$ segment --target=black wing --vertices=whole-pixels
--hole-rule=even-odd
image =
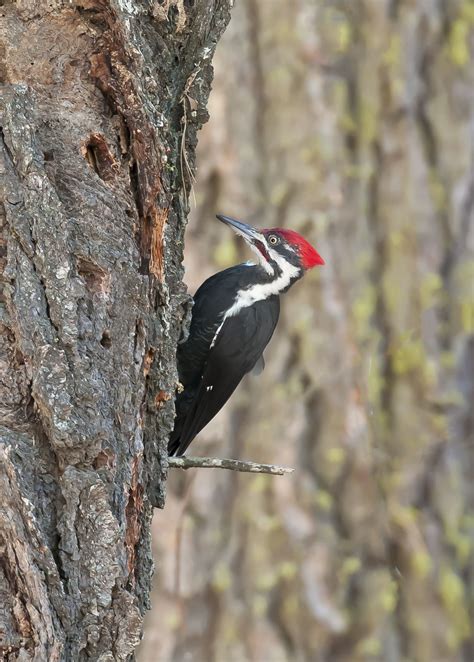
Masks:
[[[178,346],[177,360],[180,381],[185,388],[197,386],[201,378],[208,355],[209,349],[215,334],[222,321],[224,313],[234,304],[237,291],[255,278],[254,273],[255,267],[250,267],[244,264],[240,264],[229,268],[210,277],[200,286],[194,296],[194,303],[188,340]]]
[[[279,300],[277,296],[270,299],[257,302],[251,306],[243,309],[235,316],[226,319],[217,335],[213,346],[209,351],[202,375],[198,385],[182,394],[187,415],[178,422],[170,441],[169,452],[182,455],[194,438],[217,413],[227,401],[244,376],[251,371],[260,358],[274,331],[279,315]]]

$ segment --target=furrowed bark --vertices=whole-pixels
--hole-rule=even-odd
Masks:
[[[147,607],[152,566],[149,529],[153,505],[164,505],[166,440],[173,423],[173,400],[176,378],[175,350],[189,302],[182,281],[182,246],[197,130],[207,118],[206,105],[212,77],[211,57],[229,18],[229,1],[199,3],[95,0],[72,3],[20,0],[2,3],[0,33],[2,54],[0,124],[1,191],[0,222],[2,289],[0,328],[1,357],[0,526],[0,655],[9,660],[129,660],[140,638],[143,612]]]

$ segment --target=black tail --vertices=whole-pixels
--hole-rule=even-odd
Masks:
[[[168,444],[168,456],[172,456],[176,455],[180,445],[180,438],[181,428],[183,427],[184,419],[178,430],[176,425],[178,421],[175,422],[175,427],[170,436]]]
[[[181,435],[188,413],[192,405],[195,394],[195,390],[188,388],[184,392],[180,393],[176,398],[175,404],[176,408],[176,415],[174,428],[170,435],[168,443],[168,456],[179,455],[183,455],[187,447],[180,450]]]

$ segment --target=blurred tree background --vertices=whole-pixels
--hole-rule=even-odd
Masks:
[[[472,539],[473,522],[474,350],[473,258],[474,174],[474,4],[473,0],[240,0],[216,55],[216,77],[210,103],[211,119],[200,137],[196,198],[186,242],[187,282],[191,292],[213,272],[250,256],[233,234],[213,219],[216,211],[236,216],[262,227],[282,226],[299,230],[318,248],[328,264],[310,273],[282,299],[282,318],[268,351],[263,375],[247,378],[226,408],[192,445],[190,453],[287,464],[297,469],[291,477],[258,476],[208,470],[170,474],[167,509],[155,513],[157,570],[153,604],[139,658],[141,662],[170,661],[260,662],[311,661],[467,662],[473,660],[470,610],[474,591]]]

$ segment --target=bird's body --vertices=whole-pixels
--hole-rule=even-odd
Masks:
[[[182,455],[194,438],[220,410],[245,375],[263,363],[263,352],[273,334],[278,320],[280,307],[279,295],[303,275],[305,269],[324,262],[316,252],[300,235],[283,230],[265,230],[261,233],[242,223],[226,217],[217,217],[235,228],[261,256],[258,264],[245,263],[231,267],[212,276],[204,282],[195,294],[189,336],[178,348],[178,370],[182,391],[177,395],[175,427],[170,437],[168,449],[170,455]],[[286,237],[298,237],[304,244],[307,256],[298,251]],[[274,242],[280,244],[280,252],[269,246]]]

